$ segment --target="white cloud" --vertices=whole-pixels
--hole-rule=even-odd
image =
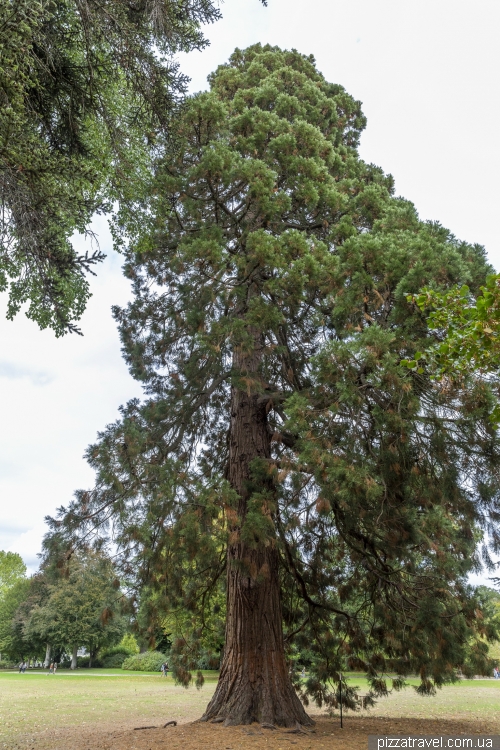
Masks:
[[[54,377],[50,372],[37,371],[28,367],[21,367],[9,361],[0,360],[0,378],[5,378],[11,380],[26,379],[30,380],[33,385],[40,386],[46,385],[52,381]]]
[[[492,572],[484,570],[482,573],[470,574],[468,578],[469,583],[474,586],[478,586],[482,585],[491,588],[498,588],[498,585],[491,579],[500,577],[500,571]]]

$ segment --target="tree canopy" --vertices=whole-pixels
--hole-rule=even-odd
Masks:
[[[30,589],[30,581],[26,578],[18,580],[6,593],[0,600],[0,652],[4,658],[7,656],[12,659],[25,658],[31,651],[31,645],[25,635],[23,630],[22,623],[16,616],[19,608],[28,596]]]
[[[0,598],[0,653],[12,659],[43,656],[49,647],[53,652],[67,653],[85,646],[93,657],[96,651],[119,641],[124,632],[125,623],[121,613],[121,603],[122,597],[113,567],[109,559],[99,554],[74,555],[62,572],[47,564],[31,578],[18,577]]]
[[[410,369],[421,369],[425,366],[436,378],[451,378],[458,381],[468,377],[485,377],[498,399],[499,391],[500,351],[500,274],[490,274],[476,295],[466,284],[443,292],[431,287],[423,289],[418,295],[410,296],[408,301],[414,303],[423,311],[428,312],[428,323],[436,338],[425,352],[421,352],[412,360],[406,363]],[[500,406],[496,401],[492,408],[491,415],[492,422],[496,425],[500,424]]]
[[[108,209],[111,201],[124,197],[154,148],[157,129],[168,130],[168,121],[186,87],[186,80],[171,55],[180,50],[200,49],[206,44],[199,27],[221,16],[213,0],[159,0],[131,3],[120,0],[0,0],[0,290],[9,290],[8,318],[12,318],[24,303],[28,303],[27,315],[43,328],[51,326],[58,336],[76,327],[90,293],[86,274],[105,256],[97,249],[92,254],[78,255],[69,239],[74,231],[86,232],[93,213]]]
[[[124,623],[120,615],[120,601],[121,597],[112,565],[107,558],[97,555],[79,555],[70,561],[66,575],[55,582],[46,582],[46,594],[43,599],[25,608],[24,629],[26,636],[65,650],[76,654],[78,648],[85,647],[93,656],[98,649],[118,642],[124,634]]]
[[[22,631],[15,619],[17,609],[26,596],[29,589],[29,581],[26,576],[26,567],[20,555],[16,553],[0,550],[0,654],[14,658],[24,655],[27,644]]]
[[[145,192],[120,217],[134,299],[126,309],[115,309],[129,371],[144,385],[145,399],[131,401],[87,453],[96,474],[95,489],[79,492],[54,522],[46,548],[87,543],[92,534],[102,545],[111,531],[130,584],[155,592],[150,601],[172,626],[174,670],[186,682],[199,642],[222,647],[217,619],[223,615],[226,625],[219,685],[204,717],[234,723],[266,721],[282,725],[309,722],[290,682],[304,699],[336,706],[341,673],[346,666],[367,671],[373,697],[402,686],[406,674],[420,674],[422,694],[455,678],[460,668],[466,675],[489,670],[484,633],[467,573],[479,565],[478,545],[486,528],[497,551],[499,444],[488,417],[492,396],[484,381],[443,387],[423,373],[403,366],[431,341],[426,316],[406,299],[432,280],[441,288],[464,283],[477,290],[489,271],[482,248],[458,241],[441,225],[420,221],[412,203],[394,196],[393,177],[360,159],[356,148],[365,122],[360,103],[319,74],[313,58],[259,44],[236,53],[210,77],[210,91],[188,98]],[[293,650],[307,650],[311,676],[302,686],[293,670]],[[343,695],[351,707],[357,700],[344,682]],[[182,611],[182,625],[175,633],[175,616]]]
[[[8,552],[0,550],[0,599],[4,596],[7,590],[19,580],[26,576],[26,566],[18,553]]]

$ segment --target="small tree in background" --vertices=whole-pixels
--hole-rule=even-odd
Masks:
[[[5,595],[9,588],[11,588],[18,581],[26,577],[26,567],[20,555],[16,553],[0,550],[0,600]]]
[[[33,655],[31,645],[24,635],[22,625],[15,617],[18,607],[24,600],[30,587],[29,581],[26,577],[26,567],[20,555],[16,553],[0,550],[0,653],[2,657],[14,660]]]
[[[116,585],[115,573],[109,560],[99,555],[88,554],[70,560],[66,577],[60,579],[57,583],[48,585],[48,596],[43,604],[36,605],[30,610],[25,629],[26,633],[52,645],[64,648],[72,654],[71,669],[77,668],[77,652],[80,647],[84,647],[90,652],[90,660],[94,657],[98,649],[117,643],[124,634],[124,623],[120,615],[119,601],[121,597]]]
[[[135,655],[133,654],[139,653],[139,647],[136,639],[134,635],[130,633],[125,633],[118,645],[124,648],[130,655]]]
[[[12,660],[21,660],[37,655],[36,648],[34,650],[32,641],[25,633],[22,620],[17,615],[18,610],[28,596],[30,588],[30,581],[26,577],[15,582],[0,599],[0,651],[3,659],[8,658]]]
[[[472,381],[464,387],[441,388],[424,374],[401,366],[430,341],[424,315],[405,298],[433,280],[442,287],[463,282],[476,289],[489,271],[482,248],[461,243],[440,225],[421,222],[412,204],[393,196],[393,179],[360,159],[356,148],[365,122],[359,103],[316,71],[313,58],[258,45],[236,53],[210,77],[211,91],[188,99],[146,194],[120,220],[127,251],[126,275],[133,281],[135,299],[125,310],[116,310],[126,360],[134,376],[144,384],[146,399],[130,402],[87,454],[98,475],[94,491],[80,492],[54,525],[46,546],[76,543],[92,531],[105,538],[111,522],[123,569],[139,590],[154,589],[158,614],[184,611],[172,648],[177,679],[190,680],[185,659],[194,655],[203,632],[216,632],[222,593],[225,637],[219,683],[203,718],[234,724],[262,721],[285,726],[310,722],[298,696],[286,650],[309,650],[310,676],[304,687],[295,682],[302,698],[335,707],[339,680],[346,666],[367,671],[372,697],[402,686],[406,674],[418,673],[423,694],[455,678],[459,668],[469,675],[490,669],[467,573],[480,563],[476,551],[485,527],[497,525],[499,444],[487,416],[492,398],[487,384]],[[343,684],[347,704],[355,706],[354,692]]]
[[[16,630],[22,635],[23,639],[29,647],[29,655],[35,658],[44,658],[44,663],[47,667],[50,662],[52,654],[52,644],[45,636],[45,634],[30,627],[33,610],[37,610],[45,605],[50,595],[50,589],[49,582],[44,574],[39,572],[29,578],[29,585],[25,591],[24,597],[17,608],[13,617],[13,624]]]

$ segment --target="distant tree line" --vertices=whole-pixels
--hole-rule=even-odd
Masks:
[[[122,610],[121,602],[123,597],[111,563],[106,557],[95,554],[77,555],[70,561],[63,575],[47,567],[28,579],[25,574],[25,568],[19,556],[12,553],[1,553],[0,564],[9,563],[16,573],[8,577],[8,582],[0,587],[0,652],[3,660],[14,661],[32,659],[43,661],[47,666],[51,660],[59,660],[66,655],[71,658],[71,668],[77,668],[77,651],[82,647],[88,652],[90,665],[100,650],[118,643],[125,633],[128,621]]]

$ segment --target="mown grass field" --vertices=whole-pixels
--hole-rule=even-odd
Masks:
[[[217,672],[205,672],[205,684],[201,690],[191,687],[187,689],[174,685],[171,675],[166,680],[160,674],[124,672],[120,670],[79,670],[75,673],[59,669],[56,675],[48,675],[44,672],[26,673],[0,673],[0,748],[14,747],[25,738],[70,728],[132,729],[136,726],[161,724],[172,719],[180,723],[192,721],[201,715],[215,688]],[[472,680],[444,688],[433,698],[422,698],[410,687],[379,701],[376,707],[365,714],[372,717],[491,720],[500,715],[500,680]],[[352,676],[348,680],[359,687],[362,694],[367,691],[366,681],[361,677]],[[316,707],[311,713],[319,713]]]
[[[51,728],[58,729],[66,727],[115,724],[119,726],[129,727],[139,724],[153,724],[172,719],[179,721],[193,720],[201,715],[215,687],[217,673],[206,673],[206,682],[202,691],[193,687],[186,689],[174,685],[171,677],[163,678],[160,674],[101,669],[103,670],[80,670],[73,672],[59,669],[55,675],[49,675],[45,672],[9,673],[0,673],[0,745],[22,734],[35,734]]]
[[[418,685],[418,680],[407,680],[410,686],[399,692],[394,692],[387,697],[379,700],[375,708],[363,713],[369,715],[387,717],[425,718],[434,719],[448,718],[471,719],[491,719],[500,718],[500,680],[486,679],[465,680],[438,690],[434,697],[420,697],[413,688]],[[367,680],[358,677],[349,679],[350,683],[359,687],[362,694],[368,691]]]

